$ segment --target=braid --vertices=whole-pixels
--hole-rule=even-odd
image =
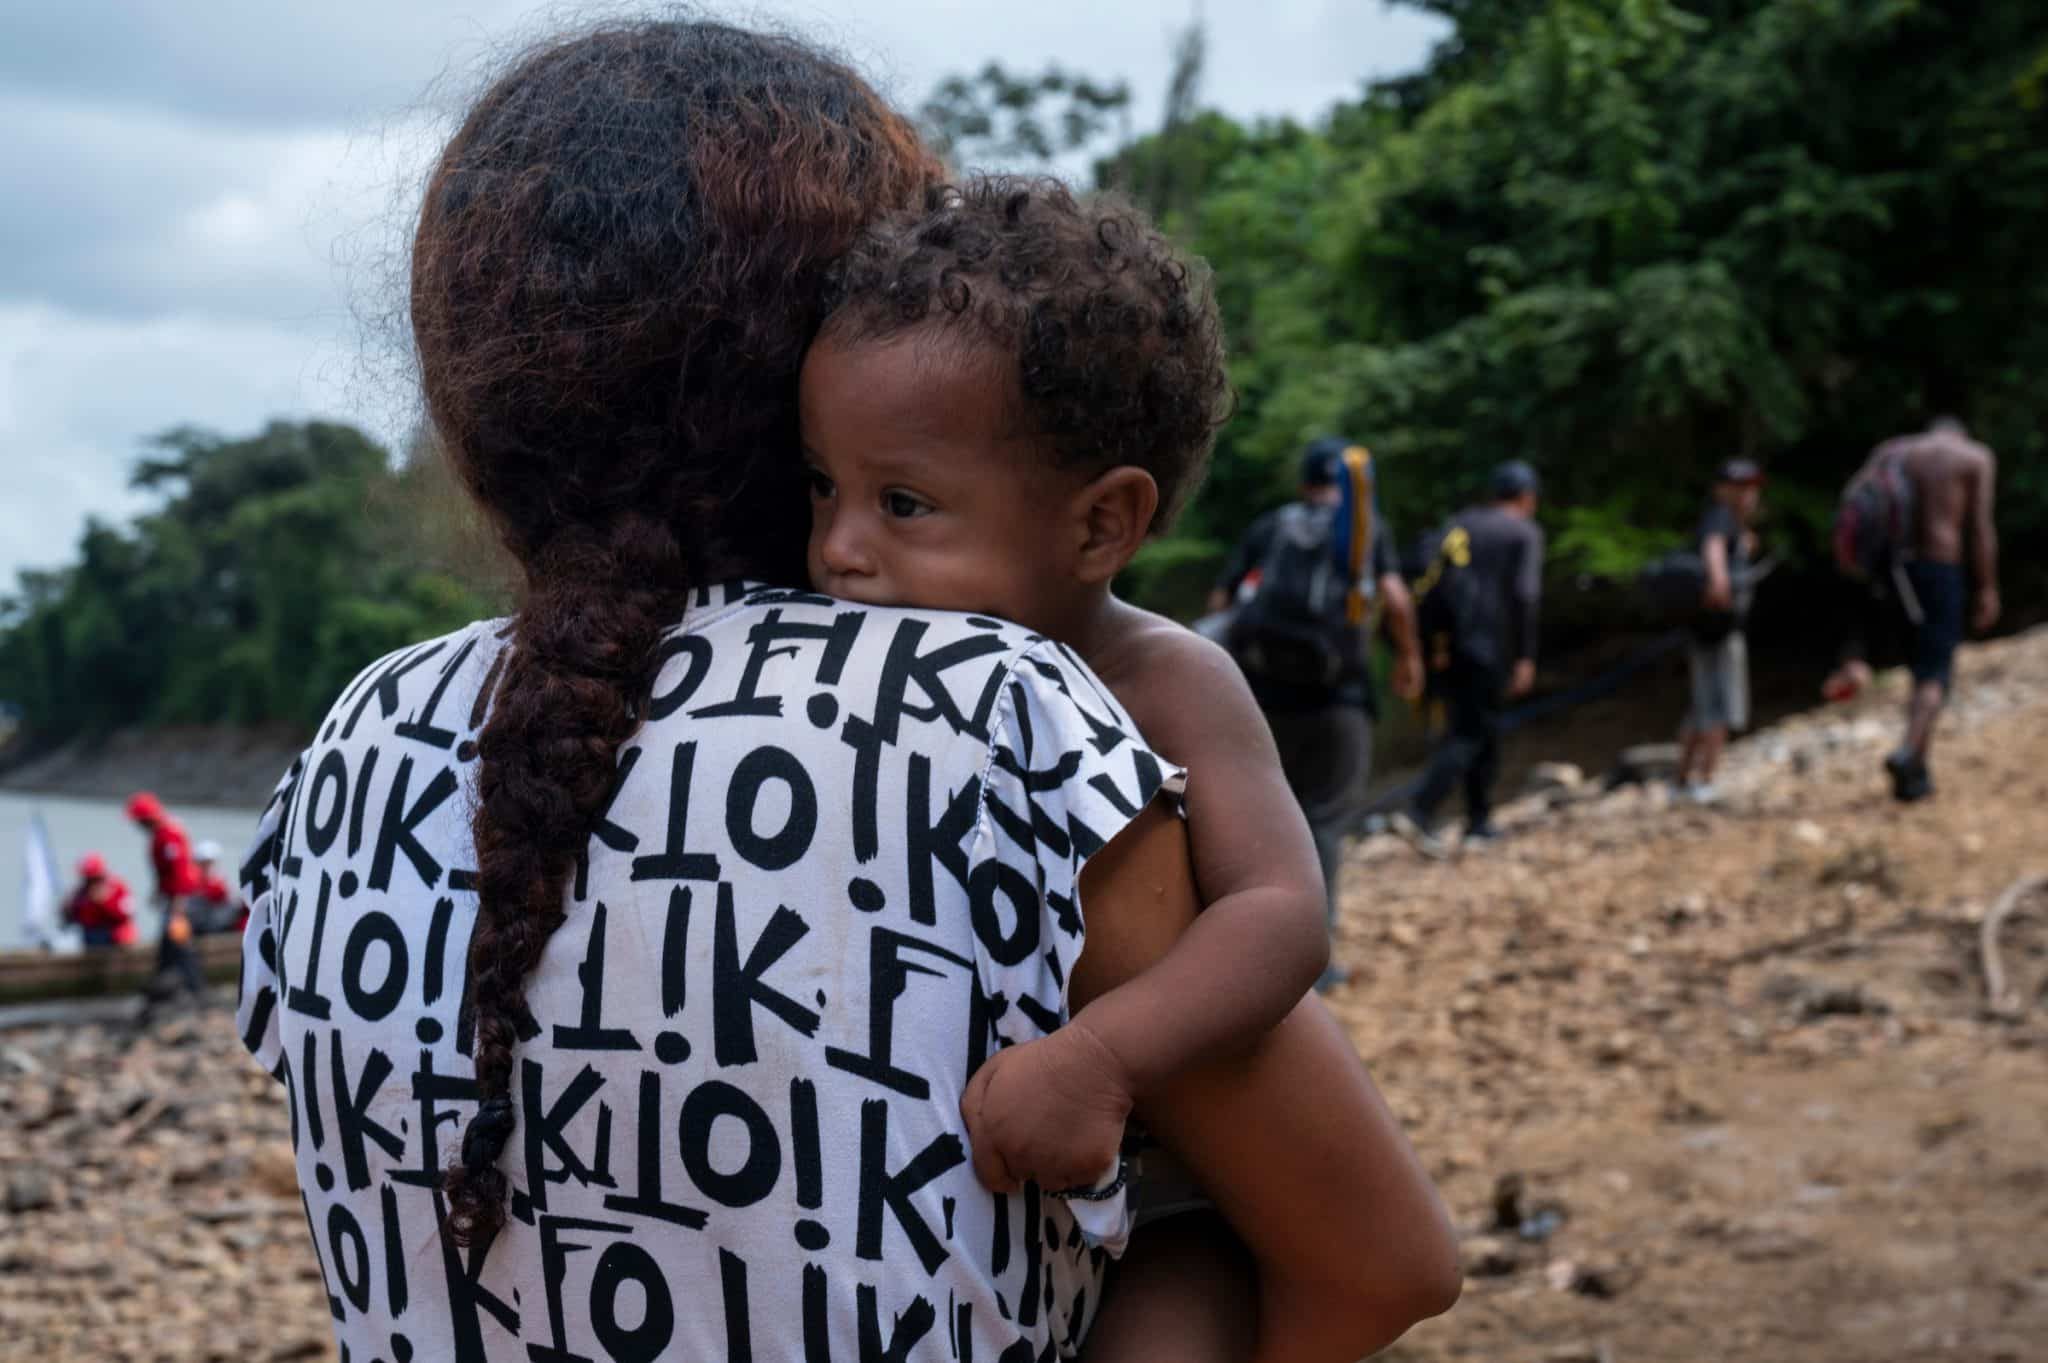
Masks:
[[[414,244],[410,310],[428,410],[441,447],[526,574],[526,591],[479,744],[476,805],[477,905],[465,986],[479,1103],[444,1181],[447,1233],[459,1243],[487,1243],[506,1218],[509,1181],[498,1162],[516,1126],[514,1052],[531,1026],[525,983],[564,917],[568,880],[587,845],[652,685],[664,631],[680,620],[691,586],[739,577],[800,582],[806,529],[795,405],[798,367],[822,317],[826,273],[871,218],[914,204],[940,172],[910,127],[853,73],[795,41],[704,22],[641,21],[604,26],[545,44],[515,62],[474,104],[429,177]]]
[[[681,549],[671,529],[648,517],[630,513],[601,536],[580,527],[560,537],[535,560],[535,587],[516,616],[505,669],[478,741],[478,796],[475,812],[478,908],[469,950],[469,997],[479,1108],[465,1132],[461,1160],[444,1177],[449,1231],[458,1243],[486,1242],[504,1221],[508,1181],[496,1164],[517,1122],[511,1100],[514,1049],[529,1021],[524,984],[564,916],[563,905],[570,875],[604,809],[620,748],[638,726],[639,701],[651,694],[663,633],[680,616],[685,594],[683,582]]]

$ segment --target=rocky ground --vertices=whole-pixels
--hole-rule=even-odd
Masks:
[[[1424,863],[1391,838],[1366,839],[1347,868],[1340,954],[1354,978],[1333,1000],[1437,1175],[1466,1236],[1467,1292],[1451,1316],[1420,1328],[1389,1355],[1410,1362],[1615,1363],[1742,1357],[1780,1362],[2037,1359],[2048,1322],[2048,894],[2019,901],[1997,938],[2018,1016],[1988,1010],[1980,961],[1982,919],[2011,881],[2048,865],[2048,633],[1974,649],[1937,758],[1938,799],[1908,810],[1886,800],[1877,763],[1895,731],[1897,680],[1857,705],[1790,721],[1737,746],[1715,810],[1673,807],[1663,787],[1560,789],[1511,807],[1507,845],[1442,864]],[[223,1013],[131,1033],[122,1025],[87,1021],[0,1032],[0,1353],[41,1360],[330,1358],[318,1270],[307,1247],[277,1089],[245,1062]]]
[[[0,1356],[39,1360],[325,1360],[334,1354],[324,1297],[300,1204],[279,1087],[246,1060],[222,1002],[207,1014],[170,1019],[141,1034],[122,1021],[55,1024],[0,1034],[0,1319],[6,1322]]]
[[[1937,754],[1938,799],[1906,810],[1889,803],[1878,763],[1895,737],[1902,678],[1853,706],[1788,721],[1733,750],[1716,810],[1675,807],[1661,786],[1567,792],[1519,803],[1507,845],[1443,864],[1424,864],[1391,838],[1368,839],[1348,868],[1341,956],[1355,976],[1335,1003],[1438,1177],[1466,1235],[1467,1291],[1453,1315],[1415,1331],[1393,1357],[1560,1363],[1738,1358],[1809,1361],[2038,1359],[2048,1316],[2048,894],[2020,900],[1997,935],[1999,957],[2025,1010],[2016,1019],[1989,1015],[1980,960],[1982,919],[2013,880],[2048,868],[2048,633],[1972,649]]]

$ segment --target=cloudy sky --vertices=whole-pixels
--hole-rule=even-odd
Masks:
[[[142,505],[125,487],[127,470],[148,435],[182,423],[244,433],[271,416],[318,414],[352,420],[389,437],[411,416],[391,312],[405,215],[446,117],[488,56],[588,8],[535,9],[530,0],[7,0],[0,13],[0,335],[0,594],[21,566],[54,566],[68,558],[87,513],[120,518]],[[1020,5],[944,0],[773,0],[711,12],[789,23],[846,51],[898,101],[914,107],[942,76],[997,58],[1015,70],[1057,60],[1074,69],[1133,82],[1140,126],[1157,116],[1171,33],[1191,16],[1196,0],[1034,0]],[[1368,78],[1413,68],[1439,33],[1430,19],[1373,0],[1206,0],[1210,45],[1205,101],[1235,114],[1286,113],[1309,118]]]

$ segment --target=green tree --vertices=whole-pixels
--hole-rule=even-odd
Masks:
[[[2032,262],[2048,213],[2048,13],[2018,0],[1934,6],[1903,0],[1476,0],[1428,5],[1458,26],[1422,74],[1369,92],[1295,138],[1245,137],[1240,153],[1207,170],[1199,199],[1167,220],[1215,269],[1234,351],[1240,413],[1220,442],[1211,493],[1190,512],[1186,533],[1214,547],[1281,489],[1303,439],[1338,430],[1374,447],[1395,521],[1414,530],[1470,495],[1485,467],[1510,454],[1532,458],[1546,471],[1563,570],[1624,573],[1689,518],[1714,463],[1737,452],[1764,460],[1773,472],[1775,512],[1811,557],[1837,488],[1874,442],[1947,410],[1960,414],[2004,456],[2003,521],[2020,536],[2048,526],[2048,388],[2037,381],[2048,347],[2048,280]],[[1152,556],[1185,563],[1187,546],[1158,546]]]
[[[488,594],[447,555],[420,553],[430,543],[452,544],[447,499],[421,495],[431,477],[414,467],[394,468],[385,450],[352,428],[334,423],[277,423],[241,440],[183,427],[154,438],[134,471],[134,486],[161,495],[161,505],[125,530],[93,521],[81,539],[78,563],[58,574],[27,573],[0,611],[0,694],[22,706],[30,732],[51,739],[152,722],[309,723],[358,670],[381,654],[459,623],[487,610]]]
[[[948,77],[931,94],[919,113],[927,138],[947,159],[962,167],[993,169],[1043,169],[1062,156],[1084,151],[1112,132],[1127,141],[1130,90],[1124,81],[1097,82],[1053,64],[1037,75],[1013,73],[993,60],[973,75]]]

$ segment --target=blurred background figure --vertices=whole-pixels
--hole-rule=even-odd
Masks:
[[[80,883],[65,905],[65,918],[80,929],[86,948],[102,948],[132,945],[137,936],[128,885],[110,871],[103,857],[97,854],[88,854],[80,860],[77,870]]]
[[[194,845],[193,856],[195,865],[194,886],[189,902],[195,932],[204,935],[241,931],[247,922],[248,912],[236,889],[217,869],[222,856],[221,844],[205,838]]]
[[[1754,462],[1738,459],[1722,464],[1693,536],[1693,549],[1701,561],[1703,581],[1699,610],[1692,621],[1688,652],[1691,692],[1690,708],[1681,729],[1678,781],[1682,790],[1697,803],[1711,803],[1717,796],[1713,783],[1729,734],[1748,728],[1750,712],[1748,656],[1743,628],[1753,599],[1757,537],[1751,527],[1761,502],[1764,475]]]
[[[1916,802],[1934,794],[1929,756],[1936,721],[1953,687],[1955,653],[1968,627],[1984,634],[1996,626],[2002,614],[1996,519],[1996,458],[1988,447],[1972,439],[1960,420],[1941,416],[1924,431],[1881,443],[1847,484],[1835,527],[1836,566],[1867,589],[1866,609],[1850,613],[1867,621],[1846,646],[1844,662],[1822,689],[1833,700],[1852,696],[1870,677],[1865,650],[1874,632],[1900,635],[1912,681],[1902,742],[1884,761],[1896,801]]]
[[[1432,829],[1438,808],[1455,787],[1463,786],[1467,819],[1465,841],[1480,845],[1498,836],[1491,820],[1492,788],[1498,775],[1502,703],[1527,695],[1533,689],[1546,539],[1535,520],[1541,479],[1531,464],[1517,459],[1498,466],[1489,480],[1487,500],[1455,515],[1440,533],[1420,594],[1419,616],[1429,667],[1429,694],[1445,711],[1445,725],[1420,784],[1393,820],[1394,829],[1426,855],[1441,856],[1446,849]]]
[[[1377,469],[1362,448],[1338,437],[1312,441],[1301,457],[1296,499],[1255,519],[1232,552],[1209,598],[1211,612],[1235,612],[1219,634],[1240,665],[1274,736],[1288,782],[1316,838],[1334,927],[1343,841],[1366,814],[1378,701],[1369,660],[1375,615],[1395,650],[1391,683],[1397,694],[1412,699],[1420,694],[1422,669],[1412,600],[1399,570],[1392,529],[1378,512]],[[1341,983],[1345,972],[1333,962],[1319,987]]]
[[[157,968],[149,990],[150,1005],[174,1001],[182,993],[202,1001],[205,993],[205,979],[192,943],[195,930],[190,905],[199,883],[190,840],[181,824],[171,818],[154,793],[138,792],[131,796],[126,806],[129,819],[149,835],[148,851],[154,877],[153,896],[163,915],[159,937]]]

